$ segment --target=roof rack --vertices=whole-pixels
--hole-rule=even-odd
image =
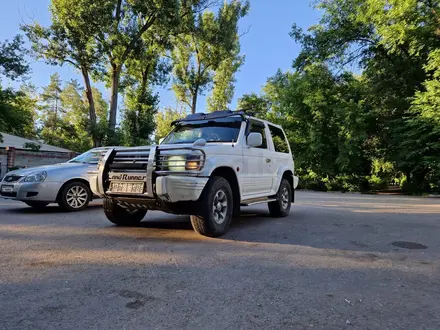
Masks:
[[[246,120],[246,116],[252,116],[252,114],[246,112],[246,109],[240,109],[235,111],[229,110],[215,111],[207,114],[205,113],[201,113],[191,114],[187,116],[184,118],[176,120],[171,123],[171,127],[172,126],[180,122],[194,121],[216,119],[229,117],[239,115],[245,120]]]

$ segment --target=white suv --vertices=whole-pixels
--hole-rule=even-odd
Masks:
[[[191,222],[194,230],[203,235],[214,237],[222,235],[228,230],[232,217],[240,213],[240,207],[267,202],[272,216],[281,217],[288,215],[294,196],[294,191],[298,183],[298,178],[294,176],[294,161],[285,135],[281,127],[250,116],[243,112],[221,111],[215,113],[190,115],[173,123],[174,128],[159,145],[121,149],[115,148],[109,150],[99,162],[97,171],[89,173],[92,192],[104,198],[104,211],[108,219],[117,225],[126,226],[136,225],[142,220],[148,210],[158,210],[170,213],[191,215]]]

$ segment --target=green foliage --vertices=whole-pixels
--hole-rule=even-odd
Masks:
[[[56,73],[50,76],[50,81],[49,85],[43,88],[43,92],[40,96],[40,104],[39,108],[40,112],[40,117],[43,127],[40,133],[40,135],[46,143],[54,145],[60,145],[61,130],[66,127],[62,121],[62,117],[64,112],[61,105],[61,99],[60,95],[62,91],[61,80],[58,73]]]
[[[108,133],[107,121],[108,115],[108,104],[103,98],[101,93],[98,89],[93,88],[97,118],[96,124],[92,126],[89,119],[89,106],[86,92],[75,79],[62,86],[62,82],[58,75],[52,75],[50,84],[44,88],[40,96],[39,108],[40,110],[39,137],[49,144],[65,148],[79,152],[85,151],[93,147],[94,143],[93,139],[96,138],[103,142],[108,141],[107,137]]]
[[[105,66],[96,67],[93,74],[100,78],[105,78],[109,83],[111,90],[109,125],[109,130],[115,130],[117,114],[118,95],[122,69],[142,38],[148,36],[154,37],[159,30],[162,35],[168,35],[177,31],[183,17],[189,14],[193,9],[204,5],[205,1],[201,0],[180,1],[176,0],[159,0],[151,1],[135,0],[131,1],[117,0],[99,0],[91,2],[86,0],[71,1],[67,0],[53,2],[53,6],[56,10],[59,20],[64,26],[73,28],[82,38],[87,37],[91,38],[96,46],[92,46],[95,52],[106,59]]]
[[[268,97],[264,96],[260,96],[255,93],[246,94],[241,97],[238,102],[238,108],[245,110],[251,113],[256,117],[260,118],[265,119],[267,115],[270,108],[270,103]]]
[[[162,85],[166,83],[168,78],[167,75],[171,69],[168,63],[162,58],[166,51],[167,43],[167,39],[159,35],[160,39],[148,39],[149,35],[143,37],[127,62],[126,69],[124,73],[122,84],[125,88],[125,104],[121,126],[123,137],[123,144],[130,146],[143,145],[148,144],[151,140],[151,136],[155,128],[155,124],[154,117],[157,112],[157,108],[159,101],[159,96],[153,93],[151,85]]]
[[[151,135],[155,128],[154,116],[157,112],[158,100],[158,95],[153,94],[151,90],[143,90],[139,88],[134,90],[130,90],[126,95],[125,104],[126,107],[123,114],[123,119],[121,124],[121,128],[123,133],[123,144],[129,146],[136,146],[149,144]]]
[[[213,79],[213,89],[211,94],[207,97],[208,109],[209,112],[225,110],[228,109],[228,106],[233,99],[234,93],[235,74],[238,70],[244,63],[244,56],[239,56],[239,47],[237,47],[236,54],[222,61],[214,74]]]
[[[34,125],[35,119],[35,109],[37,100],[31,87],[23,85],[19,91],[15,91],[9,88],[4,90],[0,90],[0,132],[3,132],[24,137],[32,138],[35,134],[35,129]]]
[[[20,91],[16,91],[11,88],[3,89],[1,85],[2,80],[2,76],[12,80],[22,78],[30,72],[30,68],[24,58],[26,52],[23,46],[23,42],[21,36],[17,36],[10,42],[0,42],[0,132],[15,134],[28,137],[32,136],[34,132],[34,111],[33,107],[35,100],[33,99],[30,86],[23,85]],[[3,141],[1,134],[0,135],[0,141]]]
[[[156,143],[159,143],[159,140],[165,137],[171,130],[171,124],[172,122],[185,116],[185,113],[171,108],[165,108],[164,110],[157,113],[155,117],[156,123],[155,137]]]
[[[25,144],[24,142],[23,148],[27,149],[31,149],[33,151],[39,151],[41,147],[41,145],[33,142],[26,142]]]
[[[422,191],[439,189],[440,167],[440,128],[438,115],[440,78],[440,42],[438,24],[438,1],[422,2],[414,0],[328,0],[316,2],[316,6],[323,14],[320,22],[304,32],[294,24],[291,35],[303,48],[295,60],[293,73],[278,73],[268,81],[262,97],[269,99],[270,109],[266,118],[283,121],[292,148],[296,154],[296,165],[303,169],[304,184],[327,190],[337,187],[344,189],[364,189],[367,184],[373,189],[381,189],[393,182],[404,183],[407,189]],[[360,71],[360,75],[349,74],[348,69]]]
[[[23,46],[24,43],[21,36],[17,35],[11,42],[6,41],[4,42],[0,42],[0,75],[6,76],[8,78],[14,80],[24,76],[30,72],[30,69],[24,58],[26,52]]]
[[[51,7],[52,17],[52,24],[48,27],[44,27],[36,22],[30,25],[23,25],[21,28],[26,34],[32,45],[33,56],[38,59],[43,59],[47,64],[54,65],[63,65],[67,63],[80,71],[83,77],[88,105],[89,122],[88,125],[94,141],[94,145],[98,146],[100,143],[98,136],[99,129],[96,127],[97,122],[94,95],[90,80],[90,71],[102,68],[102,54],[97,48],[97,44],[95,43],[90,25],[85,24],[81,25],[74,24],[65,18],[65,11],[69,9],[73,1],[58,1],[53,3]]]
[[[210,11],[206,11],[200,14],[195,12],[190,16],[186,17],[184,23],[186,28],[185,32],[175,37],[173,41],[174,47],[172,54],[174,76],[173,89],[178,99],[190,107],[192,113],[196,112],[197,101],[198,95],[209,89],[214,81],[214,93],[210,99],[210,109],[213,110],[228,104],[233,90],[233,76],[244,59],[238,56],[239,50],[238,20],[247,14],[249,7],[249,3],[238,0],[234,0],[229,3],[225,1],[216,15]]]

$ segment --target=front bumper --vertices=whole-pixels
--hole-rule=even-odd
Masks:
[[[55,202],[60,186],[60,184],[56,182],[16,182],[12,183],[4,182],[0,182],[0,197],[3,198],[18,200],[23,201],[34,201],[51,202]],[[4,186],[11,187],[13,191],[4,192],[2,188]]]
[[[129,198],[133,200],[144,201],[148,200],[152,201],[156,200],[170,203],[174,203],[184,201],[197,201],[208,181],[207,177],[199,177],[200,172],[193,172],[188,175],[185,173],[177,172],[165,175],[169,170],[156,171],[156,168],[161,166],[156,163],[164,160],[160,158],[156,159],[156,155],[160,155],[157,145],[150,147],[134,149],[135,150],[125,149],[120,150],[114,149],[109,149],[99,163],[97,171],[88,172],[90,185],[92,192],[96,195],[102,197],[109,197],[117,199]],[[115,184],[126,184],[128,190],[109,191],[109,188]],[[138,184],[144,183],[144,192],[133,190],[133,185],[129,186],[129,184]],[[166,149],[168,151],[175,149]]]
[[[208,181],[208,178],[183,176],[175,176],[172,175],[166,176],[157,177],[154,185],[156,189],[155,192],[157,197],[166,202],[171,202],[171,203],[183,201],[197,201]],[[105,197],[106,193],[99,189],[98,174],[90,172],[89,177],[90,186],[93,193],[101,197]],[[144,195],[139,195],[135,196],[131,195],[126,197],[143,199],[152,197]]]
[[[166,202],[193,201],[197,201],[199,198],[204,188],[208,181],[208,178],[197,177],[177,176],[166,176],[162,177],[158,177],[156,180],[156,193],[160,199]]]

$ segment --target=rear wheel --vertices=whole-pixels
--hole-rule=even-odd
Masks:
[[[27,205],[37,210],[41,210],[45,208],[49,203],[43,202],[28,201],[24,203],[28,204]]]
[[[233,208],[233,194],[229,182],[222,177],[212,177],[205,188],[200,201],[200,206],[201,210],[200,215],[194,216],[196,215],[191,216],[191,222],[194,230],[201,235],[212,237],[217,237],[223,235],[228,231],[232,218]]]
[[[268,205],[271,216],[276,217],[285,217],[289,214],[291,206],[292,196],[292,188],[290,184],[287,179],[282,179],[279,189],[276,196],[277,200],[272,202],[269,202]]]
[[[87,207],[92,197],[90,189],[85,183],[77,181],[73,181],[65,185],[60,192],[59,196],[58,201],[59,206],[64,210],[69,212],[78,211],[82,210]]]
[[[130,210],[122,207],[114,200],[109,198],[105,198],[103,202],[104,212],[108,220],[113,223],[119,226],[137,226],[142,220],[145,216],[147,212],[146,210],[142,210],[138,209],[134,210]]]

